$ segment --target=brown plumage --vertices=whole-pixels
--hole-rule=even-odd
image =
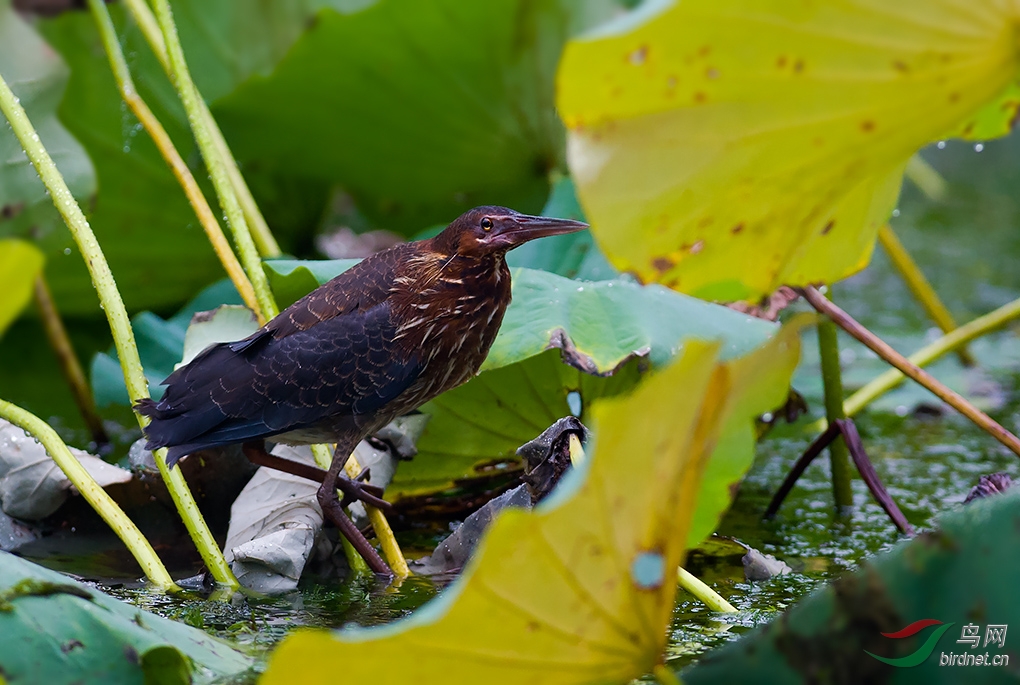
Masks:
[[[475,376],[496,336],[511,295],[510,273],[504,258],[507,251],[534,238],[585,229],[581,222],[523,215],[503,207],[486,206],[468,211],[433,239],[398,245],[368,258],[301,299],[245,340],[213,345],[164,380],[167,389],[161,401],[143,400],[135,408],[153,420],[146,430],[147,448],[168,447],[168,464],[201,449],[268,438],[291,444],[337,442],[333,463],[324,480],[319,499],[325,513],[337,522],[337,513],[345,518],[335,492],[340,471],[357,442],[441,393]]]

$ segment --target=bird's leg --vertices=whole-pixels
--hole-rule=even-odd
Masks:
[[[249,461],[255,465],[264,466],[303,478],[321,483],[326,477],[326,471],[315,466],[294,461],[273,455],[266,450],[264,440],[242,443],[242,452]]]
[[[310,464],[305,464],[273,455],[266,450],[264,440],[243,443],[242,452],[251,463],[281,471],[286,473],[317,482],[322,483],[327,475],[326,471]],[[392,510],[392,505],[382,499],[383,489],[363,482],[356,487],[346,487],[343,480],[339,480],[338,485],[345,494],[345,500],[343,506],[356,499],[364,502],[369,505],[388,511]]]
[[[340,475],[357,442],[341,438],[337,444],[331,465],[317,493],[317,498],[324,516],[332,521],[363,558],[374,573],[393,576],[393,572],[345,513],[337,492],[338,487],[344,482],[355,485]]]

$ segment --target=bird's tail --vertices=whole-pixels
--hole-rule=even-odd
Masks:
[[[153,421],[143,429],[143,433],[147,440],[145,448],[149,450],[154,450],[166,446],[170,443],[164,439],[160,439],[157,423],[167,418],[162,410],[160,410],[156,401],[150,398],[142,398],[135,402],[133,408],[138,414],[148,417]]]
[[[156,418],[159,413],[157,402],[151,398],[146,397],[138,400],[134,403],[133,408],[139,414],[152,418]]]

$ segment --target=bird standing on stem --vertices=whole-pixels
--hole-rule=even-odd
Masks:
[[[317,496],[324,515],[335,523],[377,573],[390,573],[387,566],[342,510],[349,497],[386,507],[369,487],[347,479],[342,470],[357,444],[393,420],[476,375],[495,338],[511,297],[511,280],[505,252],[533,239],[583,230],[588,224],[576,221],[524,215],[504,207],[486,206],[467,211],[434,238],[399,245],[375,254],[300,299],[252,335],[240,341],[212,345],[165,380],[166,391],[160,402],[144,398],[135,409],[152,420],[145,430],[148,449],[168,447],[168,466],[198,450],[239,443],[251,461],[321,481]],[[337,443],[330,468],[327,472],[267,454],[263,441],[266,437],[287,444]],[[343,503],[337,495],[338,488],[346,494]]]

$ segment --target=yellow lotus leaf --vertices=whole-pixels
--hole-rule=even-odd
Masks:
[[[33,244],[15,239],[0,240],[0,336],[17,317],[31,300],[34,281],[41,271],[44,263],[43,254]]]
[[[867,265],[879,226],[887,220],[897,200],[904,164],[922,145],[947,137],[986,138],[1007,133],[1020,108],[1020,0],[684,0],[646,3],[642,9],[567,45],[558,75],[558,109],[569,130],[568,159],[580,199],[600,245],[617,267],[705,299],[755,299],[783,285],[835,281]]]
[[[790,375],[779,379],[768,369],[786,365],[799,354],[797,326],[786,326],[768,343],[747,356],[724,363],[718,362],[718,344],[690,341],[680,359],[642,383],[632,395],[604,400],[593,406],[594,447],[581,466],[566,476],[553,495],[532,511],[508,510],[496,519],[460,578],[437,598],[407,618],[385,627],[339,631],[304,630],[287,637],[272,657],[262,684],[289,683],[381,682],[514,684],[624,682],[650,671],[661,660],[675,596],[675,570],[682,558],[702,469],[727,418],[777,394],[785,395]]]

